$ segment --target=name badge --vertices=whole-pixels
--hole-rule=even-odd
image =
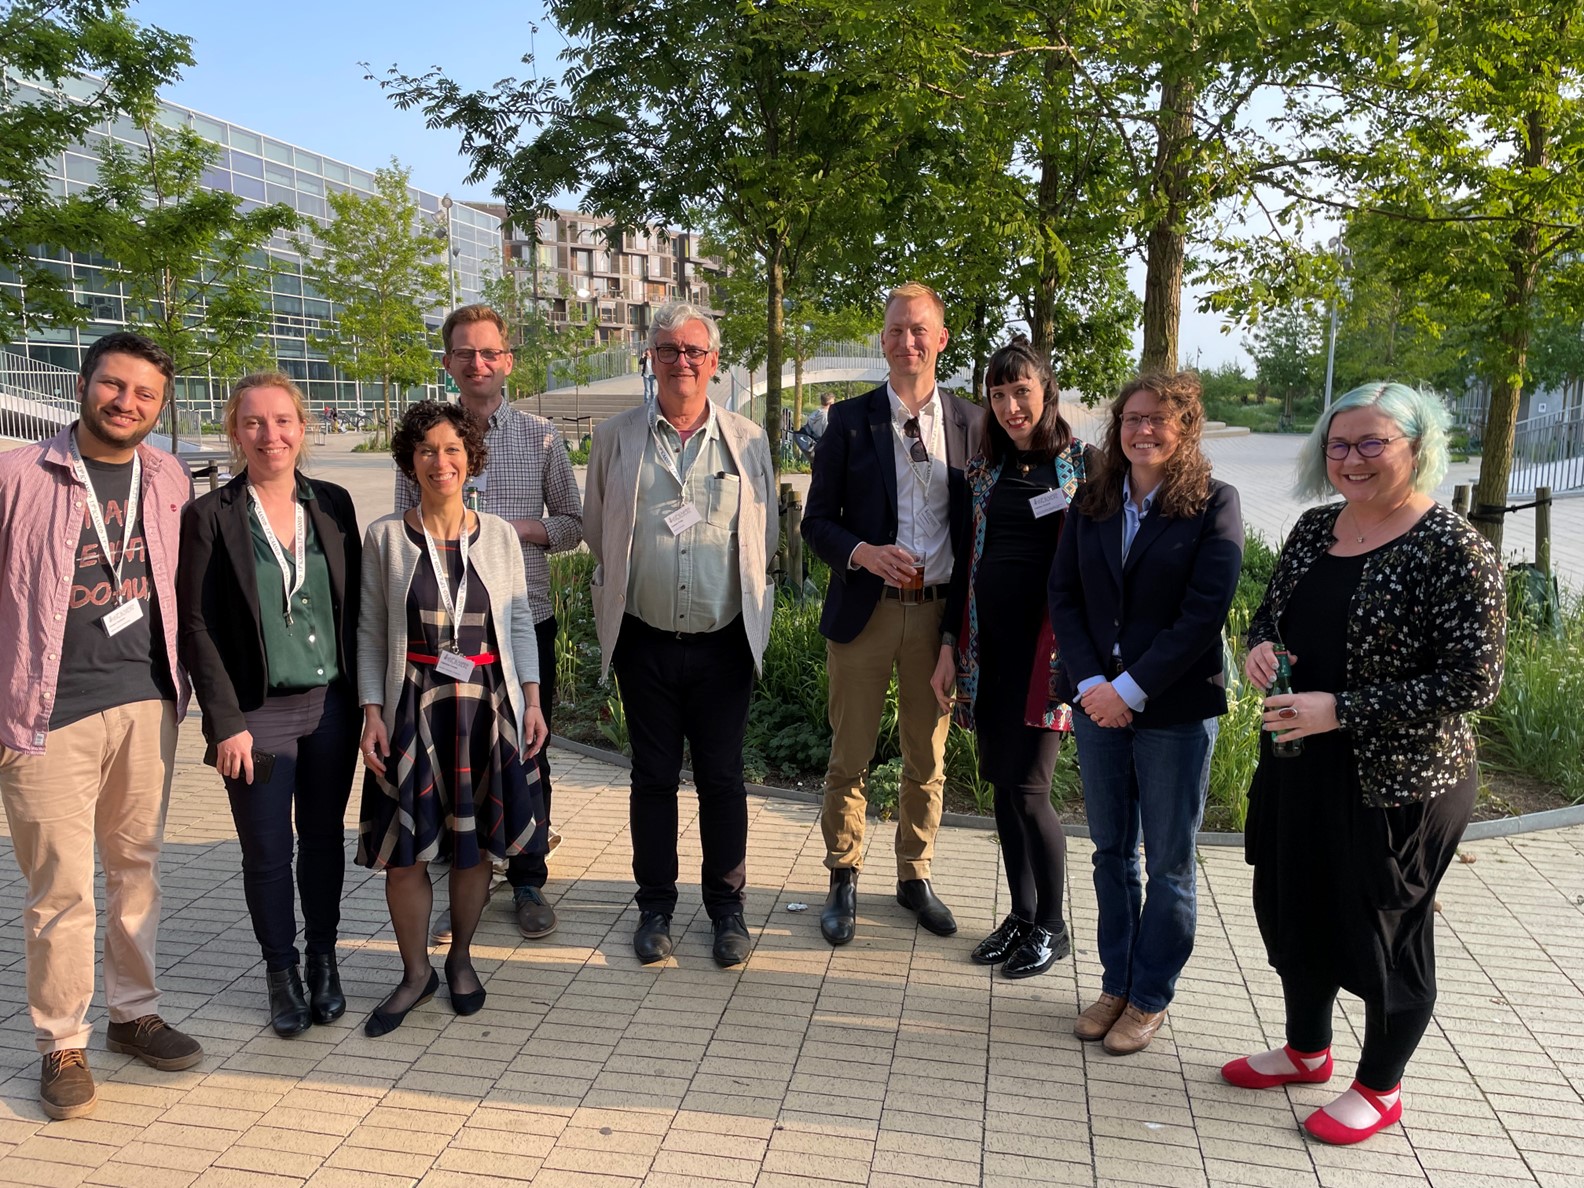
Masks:
[[[440,674],[462,681],[469,681],[476,666],[475,662],[458,653],[447,650],[441,650],[438,655],[436,667]]]
[[[123,630],[142,619],[143,613],[142,603],[134,599],[122,604],[102,617],[100,621],[107,635],[113,637]]]
[[[689,528],[701,522],[703,517],[694,504],[690,502],[684,504],[679,508],[665,517],[665,522],[674,536],[678,536]]]
[[[932,510],[926,507],[919,510],[916,517],[917,525],[920,530],[925,533],[932,533],[937,529],[939,522]]]
[[[1063,489],[1055,488],[1039,495],[1030,500],[1030,508],[1035,518],[1041,518],[1065,509],[1069,506],[1069,501]]]

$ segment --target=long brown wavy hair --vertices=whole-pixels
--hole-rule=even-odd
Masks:
[[[1164,476],[1154,499],[1154,511],[1169,518],[1186,518],[1200,513],[1208,502],[1211,484],[1211,464],[1201,450],[1204,416],[1199,378],[1193,370],[1173,373],[1153,372],[1142,374],[1125,383],[1110,406],[1100,462],[1085,486],[1081,509],[1094,519],[1105,519],[1119,511],[1123,500],[1123,483],[1130,467],[1121,445],[1123,410],[1131,397],[1142,391],[1156,395],[1163,412],[1177,417],[1179,434],[1178,445],[1164,465]]]

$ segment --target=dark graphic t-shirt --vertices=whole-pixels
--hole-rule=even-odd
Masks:
[[[112,707],[150,699],[174,699],[175,693],[167,659],[157,597],[150,575],[141,514],[127,543],[120,588],[125,598],[143,603],[143,616],[111,637],[100,620],[117,606],[114,573],[104,557],[89,511],[85,503],[75,560],[73,582],[64,634],[56,696],[49,723],[52,731]],[[133,463],[117,464],[83,460],[101,505],[113,560],[120,556]]]

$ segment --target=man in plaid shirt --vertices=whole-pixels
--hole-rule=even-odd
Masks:
[[[581,500],[565,444],[549,420],[517,411],[504,402],[503,391],[514,364],[502,316],[486,304],[472,304],[455,309],[442,325],[443,365],[458,386],[461,406],[486,422],[487,469],[469,484],[477,492],[477,508],[510,520],[521,540],[529,599],[535,616],[542,706],[547,725],[552,721],[556,670],[555,641],[558,625],[552,610],[547,554],[576,548],[583,537]],[[514,915],[522,935],[533,940],[550,934],[557,926],[555,910],[543,897],[547,873],[543,844],[536,847],[541,853],[512,857],[506,873],[514,894]],[[552,806],[548,746],[537,755],[544,807],[539,843],[546,843]],[[397,474],[394,508],[400,513],[419,504],[417,483]],[[437,942],[450,939],[450,912],[444,912],[433,931]]]

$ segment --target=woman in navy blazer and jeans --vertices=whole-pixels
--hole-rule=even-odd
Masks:
[[[1213,479],[1200,446],[1204,417],[1198,379],[1191,373],[1143,375],[1127,383],[1111,405],[1102,461],[1066,524],[1050,579],[1050,615],[1075,709],[1073,721],[1094,855],[1102,993],[1076,1020],[1074,1034],[1120,1056],[1144,1049],[1159,1029],[1193,945],[1196,911],[1195,838],[1202,816],[1219,716],[1227,712],[1221,633],[1240,573],[1244,536],[1237,491]],[[1137,852],[1142,832],[1149,892],[1145,898]]]

